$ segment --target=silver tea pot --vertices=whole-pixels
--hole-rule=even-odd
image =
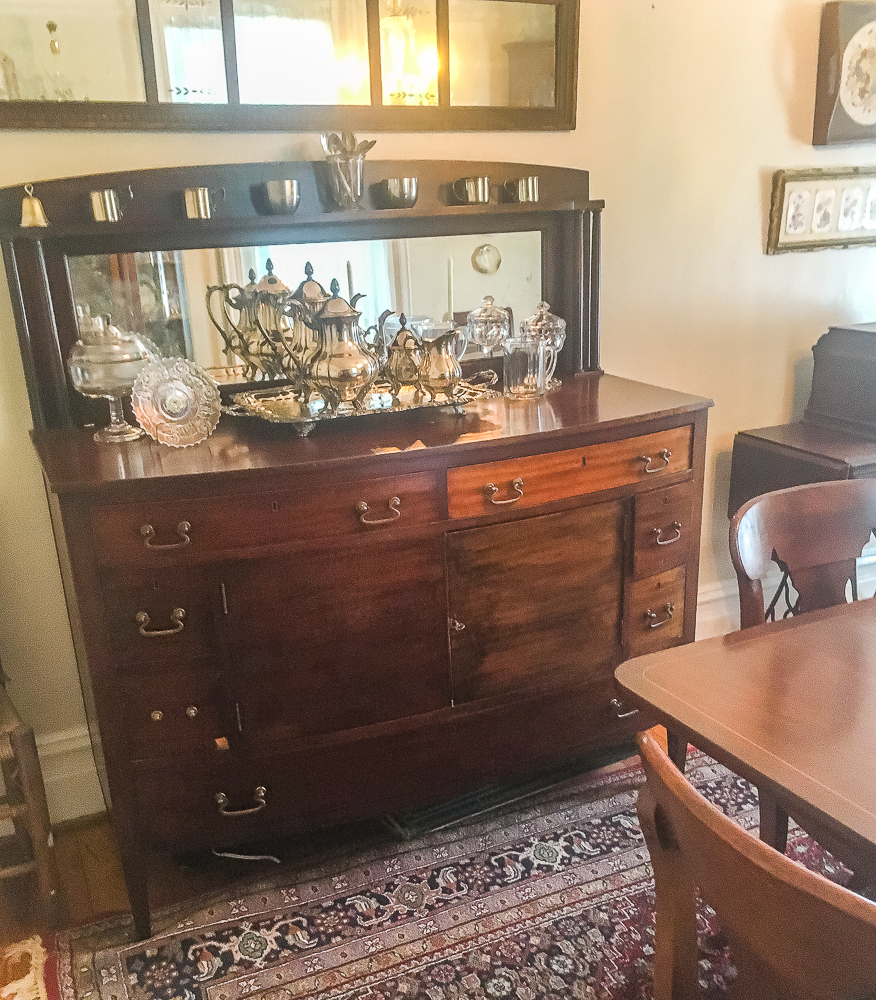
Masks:
[[[332,296],[312,318],[304,318],[305,323],[316,333],[318,346],[306,371],[306,383],[322,395],[331,409],[344,408],[363,409],[365,395],[376,379],[380,368],[379,362],[366,343],[364,332],[359,325],[360,312],[354,308],[362,294],[357,292],[349,303],[339,296],[340,286],[336,278],[330,284]]]

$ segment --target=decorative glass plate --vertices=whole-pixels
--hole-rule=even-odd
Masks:
[[[135,416],[142,427],[156,441],[174,447],[188,447],[199,443],[207,438],[215,428],[221,412],[220,394],[214,380],[195,363],[183,358],[171,358],[154,361],[143,368],[135,381],[132,391],[132,403]]]
[[[377,382],[366,395],[359,410],[349,404],[343,405],[335,411],[329,410],[323,397],[312,391],[307,402],[301,400],[301,392],[292,387],[252,390],[234,394],[233,405],[223,407],[223,412],[236,416],[258,417],[271,422],[293,424],[299,436],[305,436],[321,421],[345,417],[361,417],[383,412],[399,412],[428,407],[460,406],[478,399],[491,398],[500,394],[490,388],[499,380],[497,374],[492,369],[476,373],[469,381],[460,381],[451,397],[431,400],[412,386],[403,387],[397,397],[393,396],[388,385]]]

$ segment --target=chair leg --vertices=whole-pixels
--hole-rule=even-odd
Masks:
[[[789,817],[787,813],[778,803],[772,794],[758,788],[760,822],[759,836],[762,841],[772,847],[780,853],[784,854],[787,845]]]
[[[670,759],[682,774],[685,770],[688,746],[687,740],[670,731],[667,731],[667,753]]]

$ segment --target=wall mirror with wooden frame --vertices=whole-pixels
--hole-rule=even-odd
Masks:
[[[166,130],[321,131],[333,129],[444,130],[518,130],[575,128],[579,0],[400,0],[61,0],[5,0],[0,11],[0,128]]]
[[[304,280],[307,263],[325,289],[337,278],[343,295],[361,292],[362,325],[373,325],[386,309],[418,319],[459,323],[490,294],[500,306],[510,308],[515,324],[533,313],[540,298],[567,322],[567,338],[556,368],[561,377],[599,368],[598,301],[601,201],[590,200],[588,172],[541,165],[468,161],[365,161],[363,204],[355,210],[341,211],[332,205],[324,161],[209,165],[92,175],[37,183],[30,197],[22,187],[0,189],[0,238],[15,310],[35,427],[70,427],[94,420],[98,405],[74,391],[64,363],[79,334],[79,311],[112,316],[115,324],[156,340],[165,356],[187,356],[208,369],[229,365],[222,340],[210,322],[204,298],[210,286],[248,282],[250,269],[264,277],[270,259],[275,274],[292,290]],[[418,198],[410,208],[383,209],[378,194],[391,178],[418,179]],[[294,212],[273,214],[261,196],[268,184],[296,184],[299,198]],[[214,211],[208,219],[188,217],[186,193],[215,192]],[[482,179],[486,202],[462,204],[454,194],[460,179]],[[22,227],[22,198],[39,198],[48,225]],[[117,221],[99,221],[94,208],[108,201],[119,208]],[[515,201],[522,178],[538,200]],[[471,353],[471,365],[484,366],[480,350]],[[229,378],[228,387],[252,378]]]

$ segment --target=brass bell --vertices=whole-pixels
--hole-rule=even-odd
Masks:
[[[23,187],[27,195],[23,198],[22,205],[22,216],[20,225],[24,228],[37,227],[47,227],[49,223],[40,199],[33,194],[33,184],[28,184]]]

